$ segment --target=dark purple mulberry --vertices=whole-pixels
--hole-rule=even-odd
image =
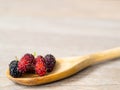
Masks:
[[[50,54],[48,54],[45,56],[45,60],[47,71],[47,72],[51,72],[53,69],[55,65],[56,61],[56,60],[54,56]]]
[[[15,78],[23,76],[22,75],[22,73],[18,71],[18,61],[14,60],[9,64],[9,67],[10,75]]]

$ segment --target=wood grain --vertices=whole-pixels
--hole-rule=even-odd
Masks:
[[[73,0],[62,0],[58,1],[54,0],[43,0],[45,1],[39,0],[0,0],[0,62],[1,60],[0,67],[0,89],[5,90],[11,90],[15,89],[20,90],[40,90],[38,89],[47,90],[61,90],[61,89],[65,90],[67,89],[72,90],[76,89],[77,90],[119,90],[120,86],[120,58],[109,62],[99,64],[88,68],[69,78],[62,80],[58,82],[52,83],[46,85],[34,87],[27,87],[16,84],[7,79],[5,75],[5,71],[8,67],[9,62],[14,59],[14,56],[18,56],[20,58],[23,54],[28,52],[33,53],[35,50],[39,54],[45,55],[47,53],[52,53],[57,57],[76,56],[80,55],[84,55],[112,48],[120,46],[120,1],[118,0]]]

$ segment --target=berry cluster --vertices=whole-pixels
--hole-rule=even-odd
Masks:
[[[28,54],[28,53],[24,55],[20,60],[20,61],[15,60],[11,61],[11,64],[10,62],[9,67],[10,75],[15,78],[20,77],[24,74],[27,73],[35,73],[39,75],[39,76],[43,76],[52,71],[55,65],[56,61],[55,57],[53,55],[49,54],[48,54],[44,57],[40,55],[35,58],[32,54]]]

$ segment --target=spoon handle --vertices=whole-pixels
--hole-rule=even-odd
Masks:
[[[101,52],[90,55],[90,56],[93,61],[92,65],[93,64],[100,63],[100,62],[107,61],[112,59],[119,58],[120,56],[120,47],[116,48],[108,50]]]

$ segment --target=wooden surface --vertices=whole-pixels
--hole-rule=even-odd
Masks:
[[[5,75],[5,71],[8,67],[9,62],[14,59],[14,56],[18,56],[20,58],[23,54],[27,52],[32,53],[35,51],[39,54],[45,55],[47,53],[51,53],[58,57],[62,57],[84,55],[120,46],[120,1],[118,0],[73,0],[61,0],[59,1],[53,0],[0,0],[0,62],[1,60],[0,67],[0,89],[3,90],[41,90],[39,89],[46,90],[67,90],[65,89],[72,90],[120,90],[120,59],[118,59],[111,61],[92,66],[84,70],[69,78],[56,82],[40,86],[30,87],[19,85],[14,83],[7,79]]]

